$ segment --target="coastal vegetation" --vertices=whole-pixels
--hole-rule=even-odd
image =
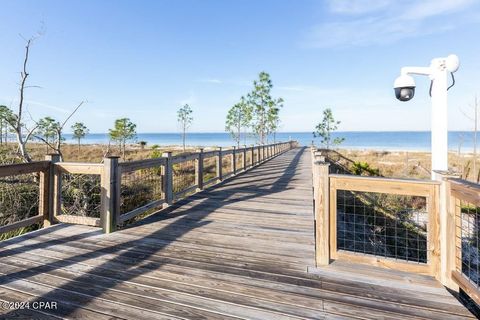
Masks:
[[[126,145],[127,141],[133,141],[136,137],[136,125],[128,118],[122,118],[116,120],[114,124],[114,128],[109,130],[109,135],[111,140],[117,142],[119,146],[122,155],[122,159],[125,160],[126,158]]]
[[[89,130],[84,123],[80,122],[75,122],[71,127],[73,134],[73,138],[77,140],[78,148],[78,154],[80,154],[81,139],[85,138],[86,136],[89,132]]]
[[[243,128],[244,145],[246,143],[247,135],[247,131],[249,127],[252,120],[252,107],[246,100],[244,96],[242,96],[239,102],[229,109],[226,120],[225,130],[230,133],[237,146],[237,148],[240,147],[242,128]]]
[[[280,125],[280,119],[279,114],[284,102],[283,98],[276,98],[272,97],[271,92],[273,84],[269,74],[265,72],[260,72],[258,79],[254,80],[252,91],[245,96],[241,97],[239,102],[232,107],[227,114],[225,128],[231,135],[238,147],[240,146],[241,134],[241,129],[244,128],[244,141],[246,141],[249,127],[255,136],[258,143],[263,144],[269,143],[269,137],[273,135],[273,142],[276,142],[276,134]]]
[[[314,138],[321,138],[320,142],[326,149],[330,149],[330,147],[340,145],[345,139],[341,137],[332,138],[332,133],[338,129],[338,125],[342,122],[334,119],[333,113],[330,108],[326,108],[323,112],[323,117],[320,123],[318,123],[313,134]]]
[[[181,127],[182,133],[183,151],[187,150],[186,149],[186,133],[188,128],[192,125],[193,121],[193,111],[191,107],[187,104],[184,104],[177,112],[177,120],[179,123]]]

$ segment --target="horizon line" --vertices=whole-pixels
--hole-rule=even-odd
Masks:
[[[416,132],[418,133],[431,132],[431,130],[348,130],[342,131],[334,131],[331,133],[397,133]],[[229,132],[221,131],[194,131],[190,132],[186,132],[186,134],[230,134]],[[173,132],[138,132],[135,134],[178,134],[182,135],[182,132],[177,131]],[[305,133],[312,134],[314,131],[282,131],[275,134],[283,134],[294,133],[296,134],[301,133]],[[474,133],[474,130],[448,130],[448,132],[469,132]],[[104,134],[108,135],[108,132],[91,132],[87,134]],[[74,134],[71,132],[67,132],[64,134]],[[249,132],[248,135],[254,135],[253,133]],[[241,134],[243,135],[243,131]]]

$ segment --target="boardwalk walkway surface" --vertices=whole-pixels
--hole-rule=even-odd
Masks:
[[[316,274],[307,274],[307,267],[313,265],[314,251],[310,152],[298,147],[250,171],[180,202],[163,212],[153,216],[132,227],[107,235],[94,228],[84,226],[61,224],[2,242],[0,250],[0,299],[4,301],[20,301],[57,302],[57,309],[2,311],[1,318],[53,319],[62,318],[95,319],[286,319],[464,319],[471,316],[462,305],[432,278],[389,271],[377,271],[356,265],[335,263]]]

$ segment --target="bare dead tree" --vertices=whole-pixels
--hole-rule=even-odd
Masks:
[[[460,110],[466,118],[470,119],[474,123],[473,142],[473,160],[472,162],[474,182],[478,182],[478,175],[476,167],[477,159],[477,143],[478,121],[478,102],[477,95],[475,95],[474,101],[473,105],[469,105],[473,110],[473,117],[469,115],[461,109]]]
[[[24,107],[24,99],[26,86],[26,82],[29,75],[27,67],[29,56],[30,47],[34,39],[35,38],[31,38],[26,40],[25,51],[23,62],[23,67],[21,73],[21,78],[19,92],[19,98],[17,114],[12,115],[8,121],[11,126],[14,130],[17,141],[18,149],[19,154],[24,162],[31,162],[32,160],[27,150],[26,145],[32,136],[34,132],[37,128],[37,125],[32,128],[27,129],[23,121]]]

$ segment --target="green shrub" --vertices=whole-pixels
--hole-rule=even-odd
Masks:
[[[372,168],[367,162],[359,161],[357,161],[352,164],[350,169],[351,171],[354,175],[373,176],[378,176],[381,174],[380,173],[379,169]]]

